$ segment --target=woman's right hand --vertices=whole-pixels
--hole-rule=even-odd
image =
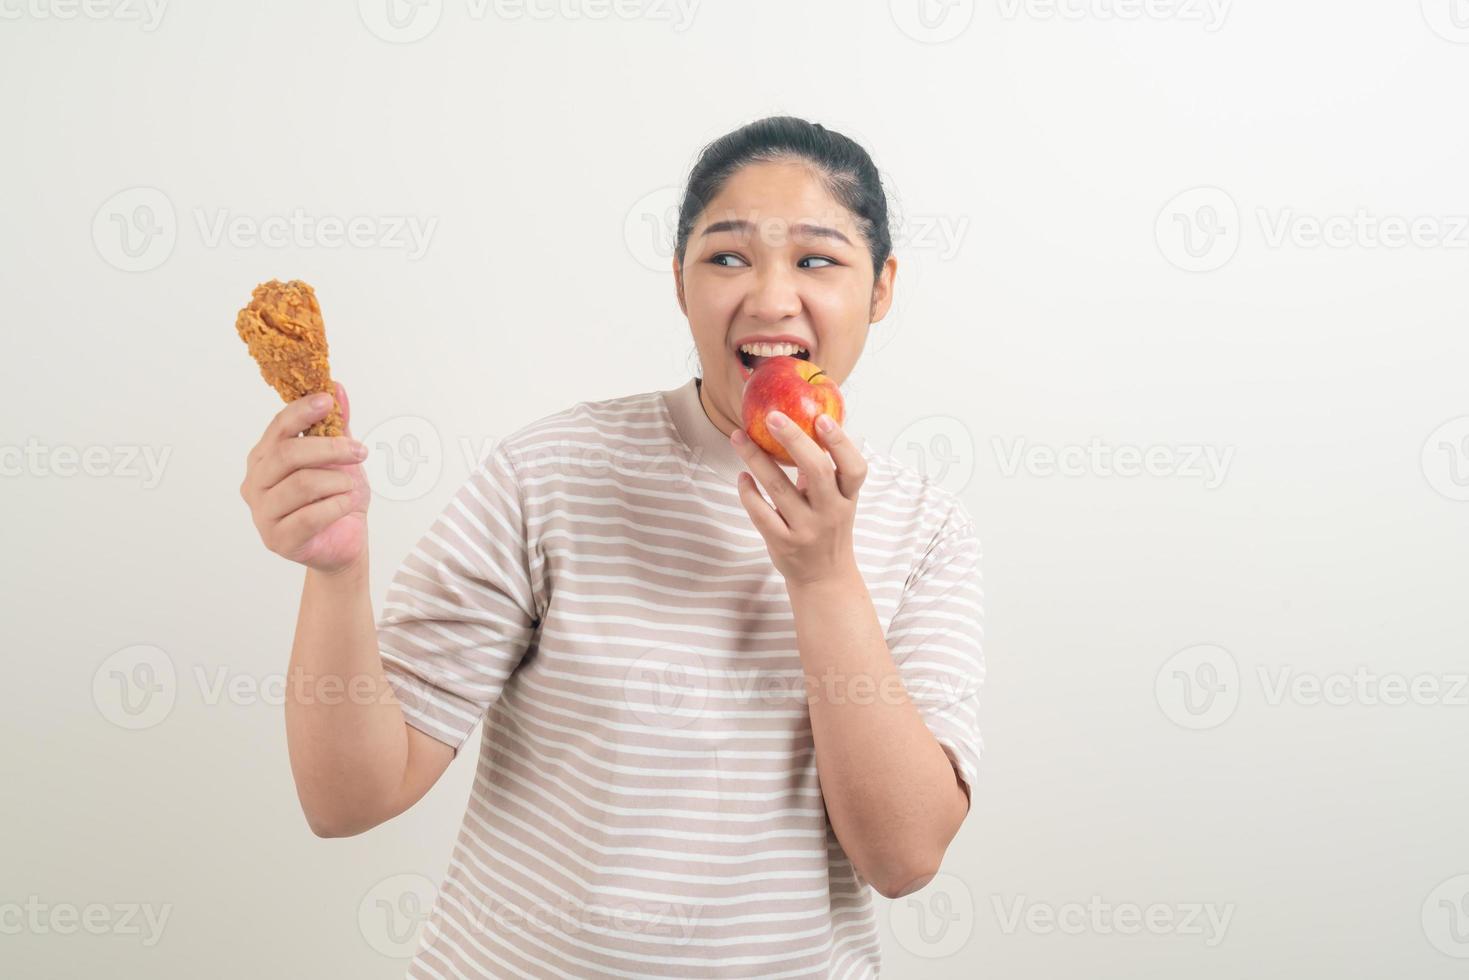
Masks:
[[[350,436],[350,410],[345,390],[338,382],[336,388],[344,425],[344,437],[302,436],[298,434],[329,414],[330,398],[324,395],[306,396],[287,405],[275,417],[247,458],[246,474],[239,490],[267,549],[315,570],[331,573],[345,570],[364,557],[366,549],[366,516],[371,494],[361,462],[368,450]]]

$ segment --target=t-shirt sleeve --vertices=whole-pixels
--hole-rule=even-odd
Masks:
[[[973,520],[957,505],[912,574],[888,629],[887,640],[908,696],[948,756],[970,799],[982,748],[979,718],[980,691],[985,671],[982,650],[982,592],[980,571],[981,543]]]
[[[453,747],[456,755],[465,739],[498,698],[507,679],[522,660],[534,636],[542,606],[530,570],[530,550],[520,485],[512,461],[502,445],[489,454],[468,478],[398,568],[390,584],[376,630],[385,675],[401,705],[406,722]]]

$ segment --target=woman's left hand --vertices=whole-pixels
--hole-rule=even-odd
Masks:
[[[773,458],[752,441],[741,428],[731,433],[731,441],[755,477],[742,472],[737,480],[740,499],[767,546],[771,558],[789,586],[808,585],[858,573],[853,546],[853,529],[858,493],[867,475],[867,462],[843,429],[823,413],[815,426],[825,449],[782,413],[772,411],[767,418],[768,429],[797,463],[798,479],[794,484]],[[770,504],[763,498],[755,480],[769,496]],[[824,419],[832,428],[823,432]]]

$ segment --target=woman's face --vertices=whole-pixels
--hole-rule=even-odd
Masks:
[[[739,353],[739,346],[757,337],[789,336],[810,352],[810,358],[840,384],[847,378],[865,346],[870,323],[882,320],[890,305],[897,260],[890,255],[875,280],[871,256],[853,215],[829,194],[807,164],[792,162],[748,164],[733,175],[698,218],[689,235],[682,264],[674,257],[673,269],[680,306],[689,321],[703,368],[702,398],[707,415],[725,435],[739,425],[746,372]]]

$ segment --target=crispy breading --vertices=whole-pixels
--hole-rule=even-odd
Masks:
[[[335,395],[335,387],[330,375],[324,323],[312,286],[302,281],[293,280],[283,283],[274,279],[256,286],[250,303],[239,311],[236,323],[237,332],[258,364],[263,377],[287,403],[309,394],[322,391]],[[306,430],[307,435],[341,436],[343,428],[340,406],[335,401],[328,416]]]

